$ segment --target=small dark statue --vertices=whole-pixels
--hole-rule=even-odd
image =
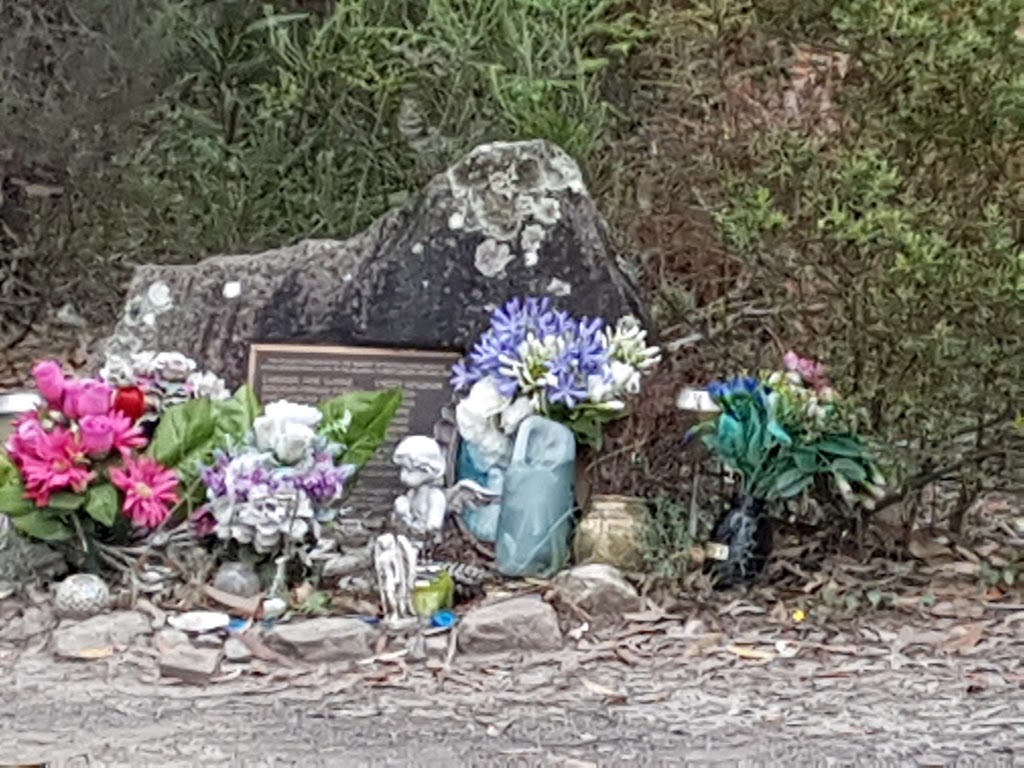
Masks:
[[[729,508],[718,520],[713,529],[708,548],[709,558],[705,565],[705,573],[709,574],[716,589],[727,589],[755,582],[763,573],[773,546],[772,526],[767,513],[766,504],[763,500],[744,494],[735,498]]]

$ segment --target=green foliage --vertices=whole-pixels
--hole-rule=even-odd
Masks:
[[[1019,38],[1020,8],[998,0],[962,4],[951,0],[844,1],[816,7],[798,1],[767,3],[760,20],[791,39],[806,29],[848,58],[849,73],[834,93],[846,126],[830,134],[790,124],[767,131],[734,148],[723,164],[728,191],[716,217],[726,241],[743,260],[752,282],[780,308],[777,334],[806,342],[829,361],[843,393],[863,405],[868,427],[894,446],[908,471],[984,456],[1003,443],[1024,398],[1024,183],[1021,176],[1024,45]]]
[[[352,464],[359,468],[370,459],[386,438],[391,424],[403,401],[403,391],[398,389],[369,392],[353,392],[335,398],[319,406],[325,418],[319,429],[321,434],[344,447],[344,452],[338,459],[339,463]]]
[[[118,184],[128,208],[112,213],[154,226],[161,245],[189,259],[198,253],[277,245],[305,232],[343,236],[359,229],[470,148],[481,141],[541,137],[551,139],[585,162],[597,148],[613,118],[600,92],[608,66],[642,35],[620,0],[490,0],[389,0],[333,3],[327,14],[292,13],[248,0],[222,0],[216,3],[188,2],[170,5],[163,24],[177,47],[167,66],[180,73],[176,84],[153,107],[145,122],[151,138],[135,152],[121,156]]]
[[[121,505],[117,490],[111,483],[103,483],[89,487],[85,500],[84,509],[97,523],[108,528],[114,525],[121,510]]]
[[[691,550],[696,543],[689,533],[689,515],[686,507],[683,503],[663,495],[649,505],[650,513],[644,530],[642,551],[645,565],[645,571],[656,579],[671,583],[677,583],[681,581],[689,567]]]
[[[231,399],[217,401],[206,398],[190,400],[170,407],[163,413],[146,453],[162,465],[175,468],[185,487],[192,486],[199,475],[199,467],[207,462],[215,449],[227,447],[230,442],[241,440],[249,431],[258,412],[258,404],[248,386],[242,386]]]

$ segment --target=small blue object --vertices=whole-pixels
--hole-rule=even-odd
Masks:
[[[434,627],[443,628],[451,628],[457,623],[458,619],[455,613],[449,610],[442,610],[435,613],[432,617],[431,622]]]
[[[232,618],[228,626],[228,632],[235,633],[245,630],[250,623],[248,619],[235,617],[237,618]]]

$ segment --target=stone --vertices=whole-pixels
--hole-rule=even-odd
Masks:
[[[171,627],[185,632],[198,634],[226,629],[231,624],[231,618],[226,612],[212,611],[190,611],[185,613],[168,617],[167,622]]]
[[[579,167],[564,151],[546,141],[483,144],[438,176],[404,206],[386,214],[365,231],[345,240],[310,240],[258,254],[214,256],[194,265],[146,265],[135,268],[121,319],[98,353],[122,355],[146,349],[172,349],[193,357],[202,368],[222,375],[231,386],[246,379],[248,347],[251,342],[297,341],[386,346],[466,349],[487,326],[491,311],[517,295],[559,295],[558,306],[577,314],[615,318],[631,312],[650,325],[633,284],[619,267],[609,242],[607,228],[585,187]]]
[[[187,634],[179,629],[163,628],[156,633],[153,638],[153,645],[160,651],[180,645],[189,645],[189,640]]]
[[[67,621],[62,622],[53,633],[53,645],[56,655],[71,658],[79,658],[97,649],[118,646],[128,646],[135,637],[147,634],[152,630],[149,619],[140,613],[132,611],[119,611],[97,616],[79,622]]]
[[[584,611],[592,618],[595,625],[613,623],[621,619],[623,614],[643,610],[643,600],[632,585],[624,578],[619,570],[613,566],[601,562],[577,566],[558,575],[553,582],[556,600],[572,604]]]
[[[58,584],[54,593],[54,603],[56,614],[66,618],[86,618],[101,613],[110,605],[110,589],[101,578],[93,574],[80,573],[71,575]]]
[[[206,683],[218,670],[223,653],[220,648],[196,648],[189,645],[175,645],[161,652],[158,663],[160,674],[165,677],[170,677],[179,679],[189,683],[200,684]]]
[[[248,646],[242,641],[235,637],[230,637],[225,641],[223,650],[225,659],[232,662],[239,663],[244,663],[252,660],[252,653]]]
[[[253,597],[259,594],[261,590],[259,576],[250,564],[239,562],[225,562],[218,570],[214,578],[213,587],[224,592],[244,598]]]
[[[378,633],[365,622],[352,618],[330,617],[318,618],[279,625],[268,632],[265,639],[268,646],[280,652],[311,662],[349,661],[367,658],[373,655],[373,645]]]
[[[523,596],[474,608],[465,615],[459,626],[458,644],[461,650],[467,653],[486,654],[516,650],[537,651],[555,650],[562,646],[562,638],[557,616],[553,608],[537,596]]]
[[[51,608],[45,605],[18,605],[7,607],[0,615],[0,644],[21,645],[32,639],[48,634],[57,624],[57,620]]]

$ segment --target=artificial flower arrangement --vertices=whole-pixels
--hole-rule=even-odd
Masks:
[[[232,396],[223,379],[211,372],[198,370],[198,365],[194,360],[179,352],[158,352],[147,351],[126,356],[108,356],[97,377],[117,389],[122,403],[131,406],[129,412],[146,425],[154,426],[163,412],[171,406],[195,399],[227,400]]]
[[[229,396],[209,377],[188,380],[196,371],[180,357],[151,356],[146,359],[178,365],[174,372],[159,364],[141,377],[114,377],[108,367],[101,378],[68,377],[58,362],[45,361],[34,366],[34,379],[45,404],[20,418],[0,458],[0,509],[23,535],[50,542],[64,542],[77,537],[88,551],[91,542],[136,540],[159,528],[187,523],[201,539],[208,534],[249,547],[259,556],[272,554],[289,542],[321,537],[321,523],[334,516],[357,471],[379,447],[402,400],[401,391],[358,392],[338,397],[315,408],[281,401],[262,408],[247,386]],[[107,379],[126,381],[123,387],[114,387]],[[172,390],[172,397],[149,397]]]
[[[0,510],[10,516],[16,529],[29,536],[48,541],[62,541],[99,526],[108,530],[126,522],[147,530],[163,523],[178,500],[178,480],[174,470],[144,453],[148,440],[138,423],[143,411],[135,390],[115,388],[101,379],[69,377],[56,361],[43,361],[34,366],[33,375],[44,405],[20,418],[6,446],[6,454],[0,453]]]
[[[200,477],[205,494],[194,521],[201,536],[211,536],[245,559],[260,561],[288,549],[302,556],[320,545],[325,526],[338,516],[347,490],[358,468],[370,458],[384,438],[403,397],[399,389],[373,393],[356,393],[339,397],[317,408],[281,400],[267,405],[241,440],[213,452],[212,461],[201,466]]]
[[[840,399],[821,364],[788,351],[783,359],[784,369],[712,383],[707,390],[719,411],[717,417],[696,427],[688,436],[700,434],[706,446],[731,470],[741,475],[741,487],[731,506],[717,519],[708,544],[706,569],[719,589],[755,580],[763,571],[772,548],[771,524],[767,512],[767,503],[797,497],[821,481],[830,482],[847,503],[871,508],[884,493],[885,481],[867,443],[855,432],[853,411]]]
[[[658,348],[647,344],[647,334],[636,319],[627,315],[611,328],[600,318],[574,318],[567,312],[554,309],[549,298],[513,299],[492,314],[490,327],[480,338],[466,359],[455,365],[452,382],[456,391],[465,395],[455,408],[459,434],[496,461],[509,455],[514,434],[525,418],[536,413],[567,425],[574,431],[579,442],[596,448],[601,446],[604,425],[626,414],[628,397],[639,394],[643,378],[661,360]]]
[[[844,500],[870,508],[884,495],[885,480],[867,443],[855,431],[852,412],[830,383],[824,366],[790,351],[783,357],[784,370],[762,372],[758,377],[739,377],[709,385],[708,392],[720,411],[718,417],[695,428],[695,433],[702,435],[705,445],[731,469],[741,475],[744,493],[766,501],[791,498],[801,494],[821,478],[831,480]]]

